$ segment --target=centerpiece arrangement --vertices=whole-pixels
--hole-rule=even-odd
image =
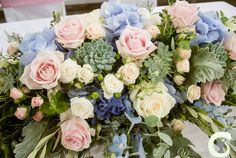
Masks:
[[[41,32],[31,33],[23,37],[15,33],[8,34],[10,45],[0,58],[0,157],[32,158],[36,157],[59,158],[87,157],[124,158],[133,157],[146,158],[173,158],[177,156],[195,158],[202,157],[192,149],[193,144],[180,133],[184,128],[184,120],[195,124],[205,132],[209,137],[216,132],[221,131],[230,133],[233,139],[225,142],[230,149],[230,153],[233,158],[236,152],[236,127],[235,116],[226,116],[231,111],[230,106],[235,106],[236,100],[236,17],[226,18],[222,12],[201,12],[197,6],[184,1],[177,1],[172,3],[165,9],[158,13],[154,13],[150,4],[145,8],[138,8],[133,5],[123,4],[116,1],[109,1],[102,4],[101,8],[90,13],[63,18],[55,12],[50,28],[45,28]],[[219,139],[215,144],[219,144],[223,141]]]

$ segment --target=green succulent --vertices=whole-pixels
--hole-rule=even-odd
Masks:
[[[79,64],[90,64],[94,72],[99,73],[100,73],[103,71],[110,71],[112,70],[112,66],[115,62],[116,61],[115,58],[116,54],[113,50],[113,47],[109,45],[103,40],[99,39],[100,40],[94,40],[90,42],[86,42],[79,48],[75,51],[75,57]]]

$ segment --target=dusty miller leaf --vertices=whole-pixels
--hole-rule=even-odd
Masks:
[[[209,52],[209,48],[200,48],[197,46],[193,46],[192,49],[192,55],[190,59],[190,65],[191,63],[190,70],[190,71],[187,78],[188,78],[188,84],[195,84],[200,82],[204,83],[207,81],[213,81],[213,80],[222,78],[224,75],[224,70],[221,65],[217,58],[213,54]]]
[[[16,145],[15,150],[14,148],[15,158],[26,158],[33,149],[40,139],[43,133],[46,126],[46,123],[44,122],[34,122],[24,127],[22,131],[22,135],[24,138],[22,142]]]

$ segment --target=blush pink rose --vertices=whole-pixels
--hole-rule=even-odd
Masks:
[[[224,43],[224,47],[228,52],[229,50],[229,56],[232,60],[236,60],[236,34],[232,33],[231,33],[225,38]]]
[[[27,108],[23,107],[18,107],[14,115],[18,118],[18,119],[23,120],[26,118],[27,110]]]
[[[91,135],[94,135],[95,133],[94,129],[91,129],[86,121],[79,118],[73,118],[66,121],[62,124],[61,125],[61,129],[62,135],[61,140],[61,144],[67,149],[78,152],[79,151],[83,151],[81,150],[85,149],[89,148],[89,146],[92,140],[91,139]]]
[[[223,86],[220,81],[215,81],[211,82],[205,82],[207,83],[203,84],[202,89],[202,95],[204,96],[202,96],[204,100],[208,103],[212,103],[218,106],[220,106],[223,100],[224,102],[225,98],[225,91],[223,90]]]
[[[143,29],[131,27],[132,26],[127,26],[126,28],[121,35],[119,39],[119,40],[116,41],[116,45],[121,56],[125,58],[130,57],[133,61],[135,60],[139,60],[147,58],[148,55],[154,51],[157,47],[153,44],[151,40],[151,36],[148,31]]]
[[[32,62],[31,64],[30,64],[25,67],[23,75],[20,77],[20,81],[24,84],[30,89],[50,89],[58,85],[58,81],[61,75],[61,66],[63,59],[63,54],[60,52],[51,52],[43,51],[38,53],[36,57]]]
[[[82,22],[79,18],[72,17],[67,19],[66,19],[62,21],[55,26],[55,32],[57,41],[63,45],[63,47],[70,48],[76,48],[81,45],[84,41],[85,37],[85,27]]]
[[[10,91],[10,97],[14,99],[14,100],[21,99],[23,97],[23,93],[18,89],[16,88],[12,88]]]
[[[37,111],[33,117],[31,118],[37,122],[41,121],[43,118],[43,113],[41,111]]]
[[[38,107],[40,107],[44,102],[43,98],[39,96],[35,97],[34,96],[31,100],[31,105],[33,108]]]
[[[195,21],[196,23],[198,19],[199,19],[198,14],[199,11],[196,5],[192,4],[190,4],[186,1],[176,1],[176,2],[170,9],[170,14],[172,15],[173,19],[172,21],[175,27],[178,28],[190,27],[194,25]]]

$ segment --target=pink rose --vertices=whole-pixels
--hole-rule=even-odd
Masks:
[[[33,120],[34,120],[38,122],[42,120],[43,118],[43,113],[41,111],[37,111],[33,117],[32,116]]]
[[[202,89],[203,99],[208,103],[212,103],[218,106],[220,106],[223,100],[224,102],[225,98],[225,93],[223,89],[223,86],[220,81],[214,81],[212,82],[205,82],[207,83],[203,84]]]
[[[199,12],[197,6],[193,4],[190,4],[186,1],[176,1],[176,2],[170,9],[170,13],[173,17],[173,23],[176,28],[190,27],[194,25],[195,21],[196,23],[199,18],[198,15],[198,13]]]
[[[62,124],[61,125],[61,129],[62,135],[61,140],[61,144],[67,149],[78,152],[79,151],[83,151],[81,150],[89,148],[91,141],[91,135],[94,135],[95,133],[94,129],[91,129],[86,121],[78,118],[73,118],[71,119],[66,121]]]
[[[19,90],[16,88],[12,88],[10,92],[10,97],[14,99],[14,100],[21,99],[23,97],[23,93]]]
[[[229,56],[232,60],[236,60],[236,34],[232,33],[231,33],[225,38],[224,42],[224,46],[227,51],[229,51]]]
[[[151,41],[151,36],[148,31],[143,29],[131,27],[132,26],[127,26],[126,28],[121,35],[119,39],[119,40],[116,41],[116,45],[121,56],[125,58],[129,57],[133,60],[137,60],[144,59],[157,48]]]
[[[57,41],[63,45],[63,47],[70,48],[76,48],[80,46],[84,41],[85,37],[85,27],[82,22],[79,18],[71,17],[73,18],[69,18],[62,21],[55,26],[55,32]]]
[[[38,107],[40,107],[44,102],[43,98],[39,96],[35,97],[34,96],[31,100],[31,105],[33,108]]]
[[[44,52],[39,52],[36,57],[32,62],[32,63],[26,66],[25,67],[23,75],[20,77],[20,81],[24,84],[30,89],[50,89],[58,85],[58,79],[60,78],[61,74],[61,66],[63,59],[63,54],[60,52],[52,52],[42,51]]]
[[[18,107],[15,113],[15,115],[18,119],[23,120],[25,119],[27,112],[27,108],[23,107]]]

